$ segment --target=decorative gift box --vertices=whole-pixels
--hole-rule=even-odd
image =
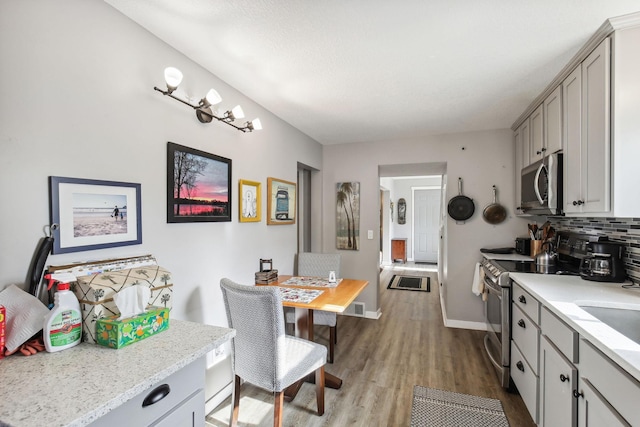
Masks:
[[[77,282],[72,288],[81,305],[83,325],[83,341],[92,343],[96,343],[96,323],[99,319],[113,316],[117,317],[120,313],[115,304],[113,297],[117,292],[134,285],[141,285],[148,286],[151,292],[149,305],[171,309],[172,299],[172,277],[169,271],[157,265],[151,265],[134,268],[100,273],[77,277]]]
[[[137,315],[117,321],[118,315],[98,319],[95,326],[96,340],[98,344],[108,347],[118,349],[157,334],[169,328],[169,309],[162,307],[149,307],[146,312]]]

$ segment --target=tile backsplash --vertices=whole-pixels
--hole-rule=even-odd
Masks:
[[[569,217],[548,217],[549,220],[554,228],[559,231],[567,231],[602,236],[606,236],[612,241],[620,242],[625,244],[625,249],[624,262],[627,274],[633,282],[640,283],[640,218],[609,218]]]

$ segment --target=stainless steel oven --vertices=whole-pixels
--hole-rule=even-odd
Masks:
[[[485,313],[485,319],[487,326],[487,333],[484,339],[485,349],[497,373],[502,387],[509,388],[510,382],[510,341],[511,335],[510,331],[511,315],[511,281],[507,272],[500,268],[500,266],[485,259],[482,264],[484,285]]]

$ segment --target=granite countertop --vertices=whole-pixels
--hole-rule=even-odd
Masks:
[[[235,335],[235,331],[227,328],[171,319],[169,329],[159,334],[117,350],[86,343],[55,353],[42,352],[28,357],[15,355],[0,360],[0,424],[18,427],[65,426],[85,426],[144,391],[149,389],[155,384],[229,340]]]
[[[622,287],[622,283],[610,283],[587,281],[575,276],[531,274],[527,273],[510,273],[510,277],[561,319],[606,355],[637,380],[640,381],[640,345],[599,320],[582,309],[578,304],[588,305],[591,301],[606,306],[623,308],[629,305],[640,305],[640,288],[636,287],[628,289]]]

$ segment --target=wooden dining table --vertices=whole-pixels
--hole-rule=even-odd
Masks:
[[[337,286],[333,287],[292,285],[283,283],[295,276],[287,275],[282,275],[278,277],[278,281],[270,284],[267,286],[276,286],[286,288],[315,290],[313,291],[324,291],[310,302],[293,301],[283,300],[283,306],[296,308],[296,336],[311,340],[313,340],[314,335],[313,326],[313,312],[317,310],[339,313],[343,313],[370,282],[364,280],[350,279],[342,278]],[[339,389],[342,384],[342,379],[325,371],[325,386],[330,388]],[[285,392],[285,398],[290,401],[295,397],[302,383],[303,382],[299,382],[288,388]],[[313,381],[313,375],[308,379]]]

